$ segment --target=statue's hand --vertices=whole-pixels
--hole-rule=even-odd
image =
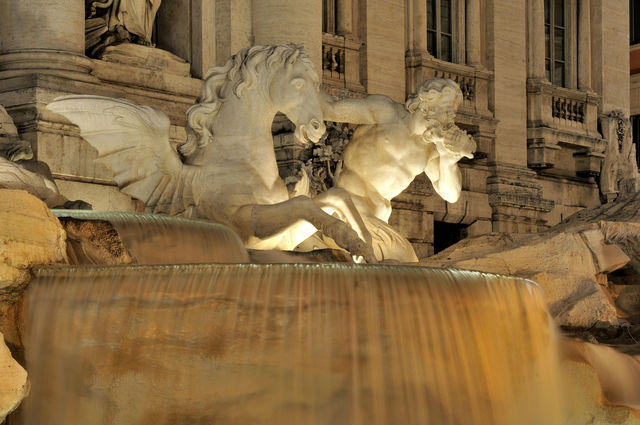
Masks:
[[[321,224],[319,229],[322,233],[331,238],[341,247],[345,249],[354,256],[362,256],[367,263],[376,263],[377,261],[371,244],[363,241],[353,229],[346,223],[333,217],[327,215],[328,218],[325,223]]]

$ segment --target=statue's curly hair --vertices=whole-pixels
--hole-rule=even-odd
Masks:
[[[417,93],[409,97],[405,104],[405,108],[410,112],[415,112],[418,108],[425,114],[428,110],[430,105],[432,105],[447,94],[452,92],[459,104],[462,102],[463,98],[462,92],[457,83],[450,79],[440,78],[432,78],[425,81],[420,87]]]
[[[223,67],[212,68],[205,76],[199,101],[187,111],[187,141],[179,147],[179,151],[184,157],[189,157],[208,144],[214,141],[213,122],[225,100],[224,96],[231,86],[234,96],[241,97],[244,91],[253,87],[258,79],[258,74],[265,70],[273,72],[283,67],[289,68],[300,61],[308,66],[311,72],[315,72],[313,65],[302,45],[284,44],[281,45],[254,46],[250,48],[246,48],[233,55]],[[278,65],[278,69],[274,67]]]

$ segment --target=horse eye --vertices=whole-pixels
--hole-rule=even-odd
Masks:
[[[292,80],[291,83],[296,89],[302,89],[304,86],[306,82],[304,79],[300,78],[296,78]]]

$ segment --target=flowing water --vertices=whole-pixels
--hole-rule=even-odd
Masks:
[[[286,265],[212,265],[88,267],[38,270],[26,294],[25,331],[26,365],[32,381],[32,394],[24,401],[24,424],[210,425],[214,424],[407,425],[558,425],[563,424],[557,337],[537,288],[529,281],[480,273],[408,267],[346,265],[342,264]]]
[[[114,227],[128,252],[136,264],[182,264],[205,263],[233,263],[248,262],[249,258],[242,242],[236,233],[226,226],[212,222],[159,214],[152,214],[75,210],[53,210],[54,214],[60,218],[71,218],[79,220],[108,222]]]

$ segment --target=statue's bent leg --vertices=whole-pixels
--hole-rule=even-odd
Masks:
[[[238,227],[250,228],[253,236],[260,238],[268,238],[286,230],[301,220],[309,222],[320,231],[352,254],[364,257],[367,262],[376,262],[371,245],[360,239],[357,233],[346,223],[326,213],[307,196],[299,196],[280,203],[268,205],[251,205],[241,208],[236,217],[239,220],[243,221],[243,225]]]

